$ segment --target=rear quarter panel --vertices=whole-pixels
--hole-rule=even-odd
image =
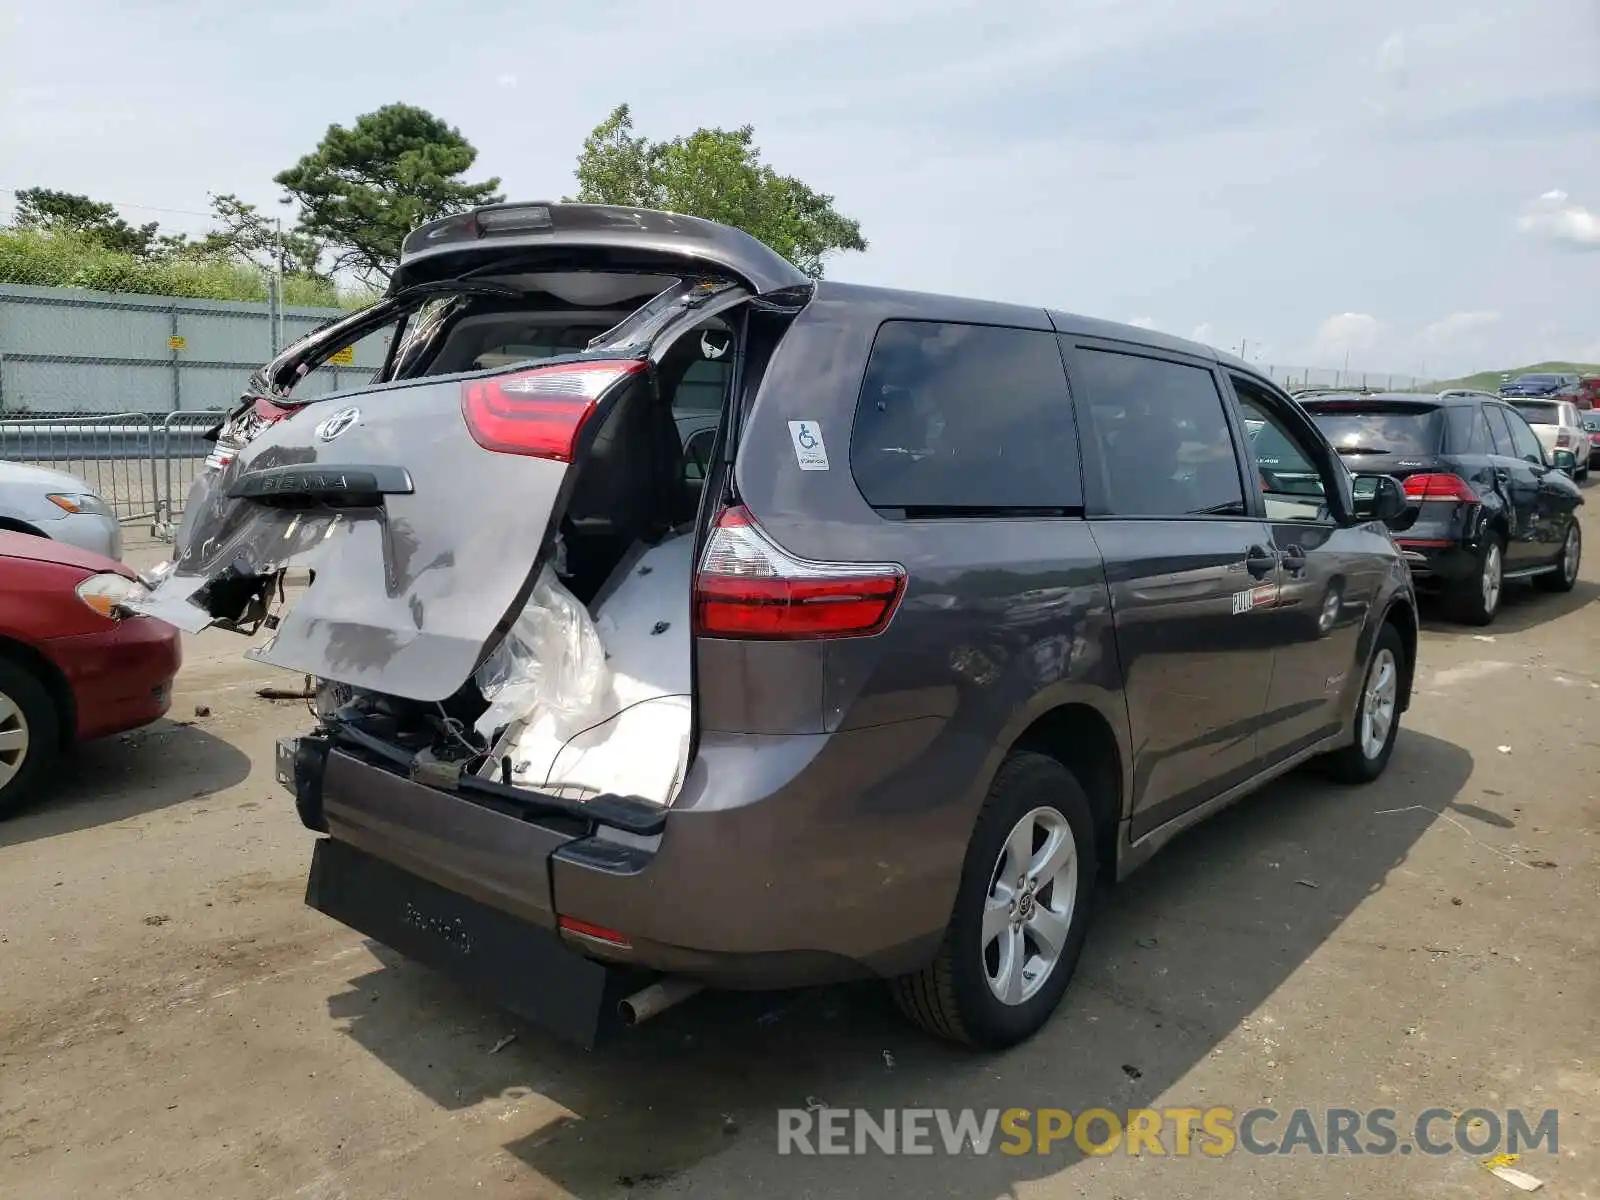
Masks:
[[[735,470],[739,495],[773,538],[795,555],[822,561],[896,562],[908,571],[907,592],[889,628],[875,637],[786,645],[701,641],[699,669],[702,708],[729,713],[735,691],[748,698],[764,679],[773,696],[749,710],[768,733],[779,716],[790,732],[842,737],[916,721],[920,750],[890,767],[863,761],[832,781],[839,824],[829,836],[834,855],[856,859],[870,877],[893,881],[921,899],[904,909],[911,924],[935,931],[947,921],[972,825],[1001,758],[1034,719],[1063,704],[1087,705],[1105,718],[1127,763],[1126,713],[1104,569],[1087,524],[1074,518],[897,521],[880,517],[863,499],[851,476],[849,447],[854,411],[871,345],[881,321],[893,318],[964,321],[1053,331],[1043,311],[822,284],[772,358],[746,424]],[[800,471],[787,424],[801,419],[821,429],[829,469]],[[1072,447],[1064,447],[1064,468],[1077,470]]]

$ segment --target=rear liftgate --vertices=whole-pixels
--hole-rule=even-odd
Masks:
[[[367,389],[280,420],[229,462],[179,549],[174,568],[137,608],[193,631],[215,624],[250,632],[262,622],[288,568],[305,568],[314,580],[248,658],[373,693],[434,706],[456,695],[512,624],[535,584],[571,492],[572,477],[612,408],[649,369],[654,348],[750,297],[738,283],[692,281],[665,291],[581,355],[528,367],[409,381]],[[334,721],[326,731],[281,745],[278,770],[307,826],[333,834],[316,845],[306,902],[326,914],[486,993],[508,1008],[586,1046],[631,1015],[640,1020],[673,1000],[673,980],[634,993],[649,976],[592,960],[568,947],[561,931],[603,948],[616,935],[554,917],[548,857],[563,844],[605,825],[639,837],[660,832],[665,808],[616,796],[573,799],[543,794],[429,762],[362,729]],[[509,842],[519,853],[491,855]]]

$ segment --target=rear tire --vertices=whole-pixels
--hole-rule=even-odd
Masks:
[[[1504,540],[1497,534],[1490,533],[1486,537],[1470,577],[1451,585],[1446,592],[1446,603],[1452,617],[1458,622],[1476,626],[1486,626],[1492,623],[1498,611],[1504,589]]]
[[[1535,585],[1544,591],[1555,593],[1570,592],[1576,584],[1581,564],[1582,544],[1581,528],[1575,514],[1569,525],[1555,569],[1535,577]]]
[[[0,658],[0,819],[10,815],[36,795],[40,781],[57,758],[60,750],[60,717],[46,687],[30,670],[8,659]]]
[[[987,1050],[1000,1050],[1029,1038],[1049,1020],[1064,994],[1080,956],[1089,923],[1097,866],[1094,820],[1086,794],[1071,773],[1054,758],[1026,750],[1008,755],[997,773],[970,840],[950,923],[933,964],[891,984],[898,1006],[912,1020],[939,1037]]]
[[[1361,700],[1355,715],[1353,743],[1325,757],[1324,764],[1329,776],[1338,782],[1349,784],[1368,784],[1382,775],[1391,758],[1400,723],[1401,699],[1409,667],[1403,642],[1397,629],[1386,621],[1380,628],[1362,684]]]

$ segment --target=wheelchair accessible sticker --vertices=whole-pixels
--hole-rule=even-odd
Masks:
[[[788,425],[798,466],[803,471],[829,471],[829,462],[819,422],[813,421],[789,421]]]

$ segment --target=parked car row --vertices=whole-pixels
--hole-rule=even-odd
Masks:
[[[1394,536],[1420,588],[1440,590],[1452,616],[1480,627],[1495,620],[1507,581],[1529,580],[1544,590],[1564,592],[1575,586],[1581,561],[1582,533],[1577,513],[1584,496],[1574,479],[1588,476],[1588,437],[1569,401],[1506,399],[1489,393],[1458,390],[1429,395],[1403,393],[1358,395],[1302,394],[1296,396],[1352,471],[1383,473],[1401,482],[1410,505],[1406,517],[1394,525]],[[1582,441],[1582,468],[1576,454]]]
[[[1586,376],[1569,373],[1527,373],[1507,382],[1500,387],[1499,394],[1507,399],[1530,398],[1569,402],[1584,410],[1591,409],[1600,398],[1600,375]]]

